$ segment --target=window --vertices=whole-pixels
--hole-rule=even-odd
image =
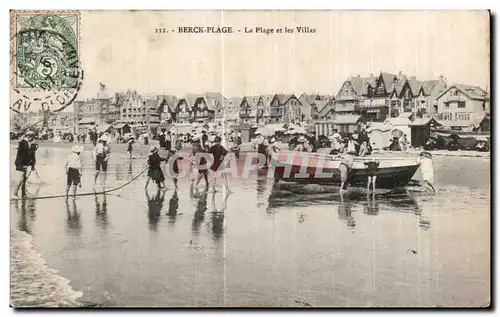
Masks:
[[[458,108],[465,108],[465,105],[466,107],[465,101],[458,101]]]
[[[452,113],[443,113],[443,120],[452,120]]]
[[[456,113],[455,116],[456,116],[456,120],[470,120],[470,113]]]
[[[445,108],[449,108],[450,103],[449,102],[445,102],[444,105]]]

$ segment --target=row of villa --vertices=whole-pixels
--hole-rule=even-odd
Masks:
[[[255,125],[274,123],[289,123],[294,121],[355,123],[359,118],[366,122],[383,122],[388,119],[410,114],[411,121],[420,118],[433,118],[445,126],[458,130],[465,130],[478,125],[483,118],[489,117],[490,107],[489,93],[480,87],[460,84],[448,85],[446,79],[442,76],[434,80],[419,80],[401,73],[395,74],[382,72],[378,75],[365,77],[357,76],[346,79],[336,95],[306,94],[272,94],[226,98],[220,93],[187,94],[181,97],[165,94],[142,94],[131,90],[109,96],[104,84],[95,98],[74,102],[73,120],[66,120],[66,124],[72,121],[75,128],[84,128],[93,125],[105,125],[115,123],[127,124],[131,126],[143,126],[154,130],[161,122],[175,123],[188,123],[224,119],[231,122]]]

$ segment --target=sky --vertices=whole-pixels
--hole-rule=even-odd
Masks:
[[[350,76],[378,74],[382,71],[396,73],[400,71],[423,80],[436,79],[442,74],[451,83],[471,84],[486,88],[490,83],[489,32],[489,17],[487,11],[384,11],[134,11],[81,11],[80,57],[85,79],[77,100],[94,97],[99,89],[99,83],[105,83],[110,94],[131,89],[143,93],[163,93],[181,96],[187,93],[222,92],[226,97],[278,93],[315,93],[336,94],[344,80]],[[229,26],[243,31],[232,34],[181,34],[177,33],[155,34],[155,28],[176,29],[181,26]],[[293,28],[302,26],[315,29],[315,33],[270,34],[244,34],[244,28]]]

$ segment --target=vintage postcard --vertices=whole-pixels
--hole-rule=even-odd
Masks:
[[[10,11],[10,302],[12,307],[487,307],[491,305],[490,125],[490,12],[484,11],[80,11]]]

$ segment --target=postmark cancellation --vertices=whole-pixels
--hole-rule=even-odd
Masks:
[[[11,81],[13,93],[11,98],[13,108],[28,107],[33,102],[45,102],[44,108],[55,108],[67,105],[73,100],[81,86],[83,75],[79,59],[80,49],[79,33],[80,13],[76,11],[11,11]]]

